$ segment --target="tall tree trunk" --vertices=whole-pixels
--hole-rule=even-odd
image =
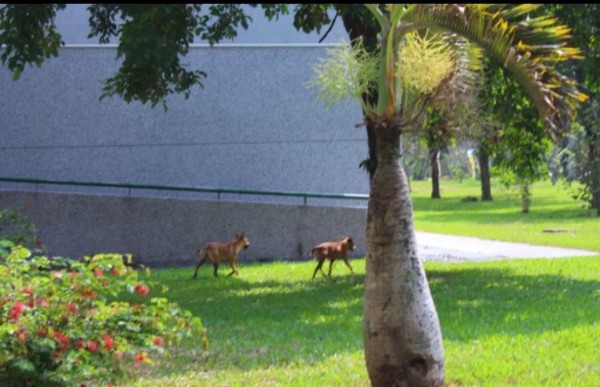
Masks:
[[[405,385],[410,386],[442,386],[444,379],[442,335],[437,314],[422,264],[418,256],[413,219],[412,203],[408,188],[406,176],[399,160],[399,133],[393,131],[388,125],[387,129],[376,128],[378,167],[372,182],[367,216],[365,295],[363,315],[363,339],[368,373],[373,386]]]
[[[491,190],[491,179],[489,165],[489,154],[480,146],[477,153],[478,155],[478,160],[480,168],[481,186],[482,195],[481,198],[482,201],[493,201]]]
[[[431,168],[432,190],[431,199],[437,199],[441,198],[440,191],[440,170],[439,153],[439,149],[435,148],[430,148],[429,153]]]

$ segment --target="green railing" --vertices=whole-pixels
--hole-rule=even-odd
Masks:
[[[327,199],[360,200],[368,200],[368,195],[362,194],[311,193],[303,192],[267,191],[250,190],[223,188],[197,187],[175,186],[167,186],[136,184],[70,181],[18,178],[0,177],[0,182],[4,182],[34,184],[37,192],[39,185],[79,186],[92,187],[115,188],[127,189],[130,196],[132,190],[149,190],[206,193],[216,193],[219,200],[222,194],[233,194],[284,197],[297,197],[302,198],[306,206],[308,198]]]

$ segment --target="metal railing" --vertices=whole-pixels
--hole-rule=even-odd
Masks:
[[[233,194],[283,197],[296,197],[303,198],[304,205],[306,205],[308,198],[327,199],[358,200],[368,200],[369,195],[363,194],[349,194],[296,192],[282,191],[265,191],[224,188],[200,187],[172,186],[148,185],[142,184],[116,183],[89,182],[21,178],[0,177],[0,182],[35,184],[35,190],[38,191],[39,185],[77,186],[92,187],[115,188],[127,189],[130,197],[132,189],[141,190],[152,190],[182,192],[217,193],[217,199],[220,200],[222,194]]]

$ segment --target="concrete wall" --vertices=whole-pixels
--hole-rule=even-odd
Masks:
[[[50,193],[26,191],[0,191],[0,208],[30,206],[25,215],[39,228],[39,236],[48,248],[51,256],[79,257],[102,252],[133,253],[135,259],[152,267],[167,266],[192,266],[196,260],[195,252],[201,244],[211,241],[230,241],[236,232],[245,232],[252,245],[240,254],[240,262],[263,260],[286,260],[309,259],[307,254],[314,245],[327,240],[337,240],[344,235],[351,235],[355,240],[357,248],[352,257],[363,257],[365,251],[366,207],[325,207],[315,206],[176,199]]]
[[[315,91],[305,86],[312,75],[311,66],[325,53],[323,47],[264,47],[194,48],[189,55],[190,68],[201,68],[209,74],[204,89],[196,88],[188,101],[178,95],[168,99],[168,111],[135,103],[127,104],[117,97],[99,101],[102,84],[116,69],[114,47],[62,48],[60,55],[44,64],[41,69],[27,69],[19,81],[12,81],[7,71],[0,72],[0,133],[3,139],[0,149],[0,176],[50,179],[167,185],[202,186],[263,190],[350,193],[368,193],[368,177],[358,165],[368,154],[365,130],[353,127],[363,118],[358,104],[346,103],[327,111],[316,100]]]

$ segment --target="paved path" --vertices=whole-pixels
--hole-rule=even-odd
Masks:
[[[485,240],[472,237],[455,236],[422,232],[417,231],[416,234],[419,255],[422,259],[430,261],[453,261],[457,262],[468,261],[482,261],[512,258],[549,258],[583,256],[600,255],[600,252],[554,247],[540,246],[536,246],[525,244]]]

